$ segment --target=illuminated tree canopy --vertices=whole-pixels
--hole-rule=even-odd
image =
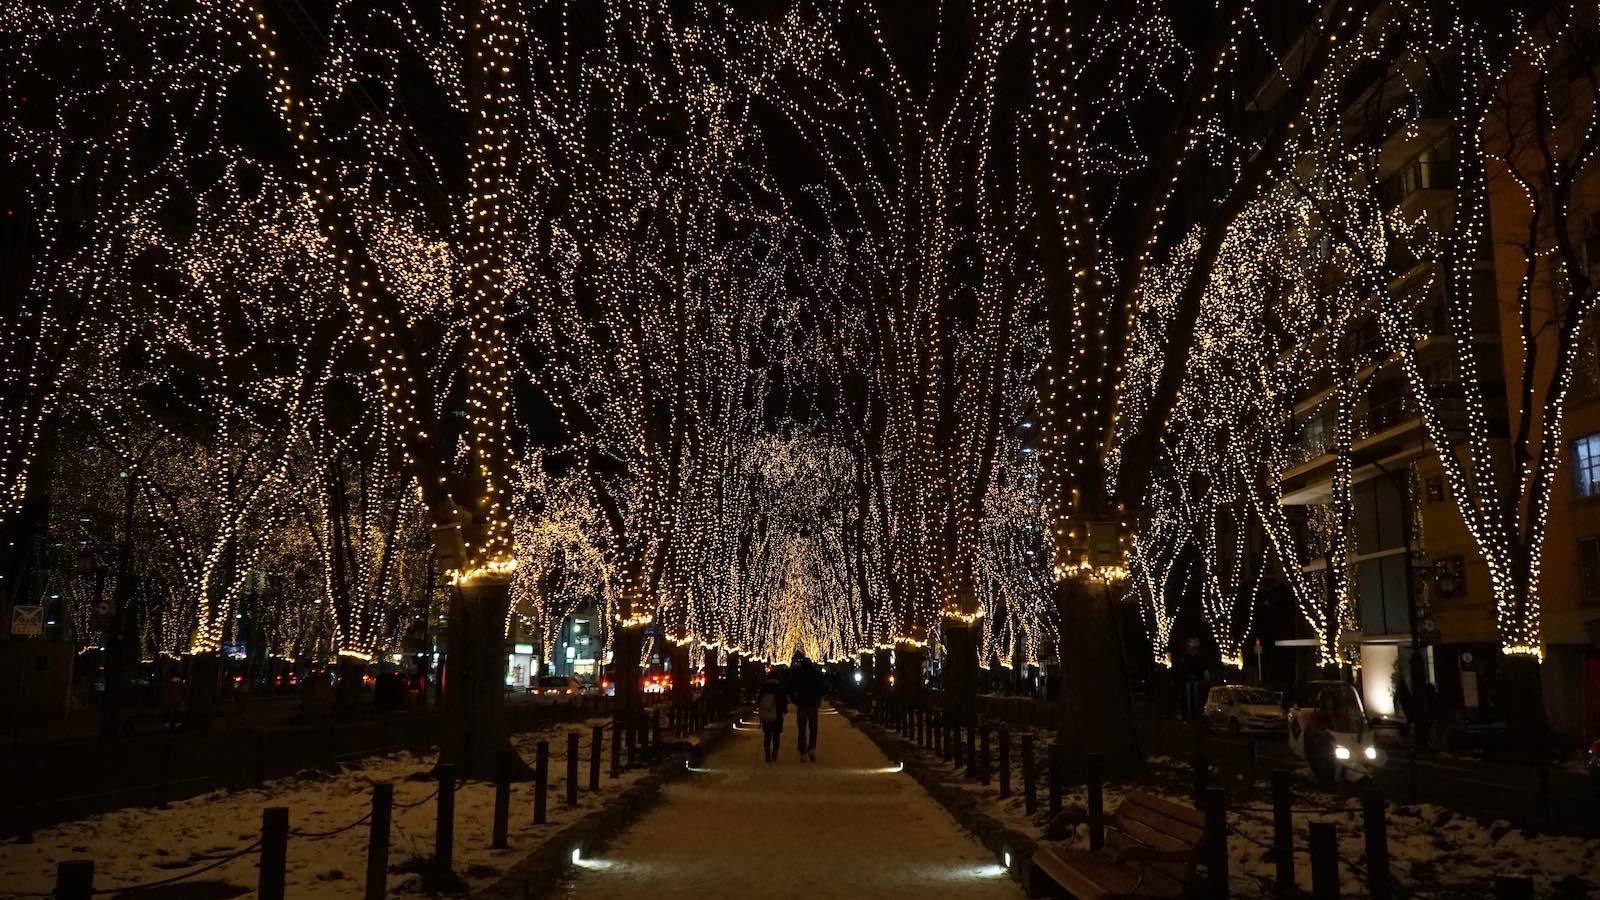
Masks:
[[[1570,2],[1543,20],[1432,3],[1097,0],[804,0],[766,4],[673,0],[84,0],[8,4],[0,13],[7,259],[0,325],[0,486],[14,540],[3,589],[9,603],[56,583],[72,597],[74,639],[92,645],[95,591],[130,602],[140,655],[212,655],[249,637],[275,657],[371,662],[398,652],[413,623],[449,619],[452,657],[489,659],[513,622],[541,631],[548,654],[561,620],[586,603],[600,611],[603,647],[632,664],[669,651],[700,659],[943,655],[948,673],[1059,660],[1068,684],[1114,665],[1113,604],[1136,605],[1157,665],[1188,602],[1226,661],[1239,662],[1266,584],[1285,585],[1332,665],[1356,614],[1346,559],[1352,405],[1364,367],[1322,351],[1375,311],[1382,343],[1439,446],[1453,495],[1493,575],[1506,652],[1542,653],[1537,581],[1565,400],[1596,293],[1568,217],[1599,147],[1588,89],[1551,125],[1550,71],[1584,57],[1593,3]],[[1446,398],[1426,337],[1469,348],[1480,315],[1487,192],[1504,181],[1526,196],[1519,420],[1507,466],[1462,462],[1497,457],[1500,374],[1466,348],[1450,356],[1470,389]],[[1453,216],[1405,216],[1386,199],[1379,146],[1403,95],[1442,99],[1456,124]],[[1279,499],[1307,389],[1325,381],[1326,447],[1343,454],[1328,508],[1292,520]],[[37,562],[53,535],[78,535],[85,564],[118,572],[109,588]],[[1073,700],[1080,721],[1111,727],[1121,688]],[[497,672],[462,679],[458,706],[494,711]],[[1561,295],[1552,313],[1534,301],[1554,282]],[[1402,267],[1428,268],[1396,290]]]

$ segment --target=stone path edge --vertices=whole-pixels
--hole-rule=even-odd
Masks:
[[[1006,851],[1010,851],[1012,862],[1008,874],[1030,898],[1045,896],[1043,886],[1030,885],[1031,857],[1039,845],[1034,839],[1009,828],[997,819],[982,811],[978,802],[969,792],[943,781],[941,774],[928,767],[915,747],[871,721],[870,715],[839,705],[840,713],[880,749],[889,759],[903,763],[905,774],[909,775],[965,829],[975,837],[999,859]]]
[[[698,741],[691,748],[672,750],[647,773],[600,808],[553,835],[513,865],[494,883],[471,894],[469,900],[534,900],[548,895],[573,868],[570,852],[577,847],[586,855],[603,851],[612,839],[660,800],[661,788],[670,781],[683,777],[694,760],[708,752],[732,730],[736,714],[705,728],[697,735]]]

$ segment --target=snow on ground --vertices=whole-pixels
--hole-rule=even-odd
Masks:
[[[1388,821],[1391,872],[1401,885],[1423,891],[1431,898],[1478,898],[1489,896],[1496,874],[1533,874],[1538,896],[1556,898],[1600,896],[1600,838],[1524,832],[1504,821],[1465,816],[1433,804],[1390,805]],[[1231,803],[1229,855],[1233,896],[1270,897],[1276,869],[1270,851],[1273,835],[1270,796],[1264,784],[1250,785],[1241,777],[1227,783]],[[1311,890],[1307,827],[1311,821],[1332,821],[1338,826],[1341,873],[1347,896],[1357,892],[1366,860],[1359,800],[1312,787],[1307,769],[1295,787],[1293,804],[1297,842],[1296,881],[1303,890]],[[1013,830],[1039,839],[1047,820],[1048,779],[1045,751],[1054,735],[1035,730],[1039,812],[1031,817],[1025,814],[1019,732],[1012,735],[1012,798],[998,799],[998,772],[989,788],[965,778],[965,767],[957,767],[928,754],[924,757],[946,782],[961,787],[987,803],[989,813]],[[1164,757],[1151,757],[1148,776],[1131,787],[1193,806],[1191,767]],[[1062,786],[1065,806],[1086,806],[1086,795],[1080,783]],[[1107,782],[1104,791],[1104,809],[1113,812],[1121,800],[1122,786]],[[1086,846],[1086,832],[1080,827],[1075,846]],[[918,752],[909,741],[906,752]],[[991,761],[999,752],[991,746]]]
[[[357,820],[370,812],[372,783],[393,782],[396,794],[391,833],[389,890],[392,895],[425,894],[419,869],[434,853],[436,801],[401,809],[434,793],[433,756],[397,753],[370,757],[335,774],[312,772],[268,782],[259,789],[214,792],[171,804],[170,809],[126,808],[37,831],[33,845],[0,845],[0,898],[50,892],[59,860],[93,858],[97,889],[124,887],[176,876],[258,841],[263,807],[288,807],[291,831],[327,832]],[[512,785],[508,850],[490,850],[494,788],[489,782],[467,782],[456,790],[454,869],[471,888],[486,886],[535,847],[639,777],[644,769],[627,770],[619,780],[602,775],[602,792],[593,796],[586,789],[591,728],[610,719],[564,724],[515,736],[512,744],[531,765],[538,740],[550,741],[548,825],[532,826],[533,784]],[[288,844],[287,895],[298,900],[338,900],[363,896],[369,828],[364,823],[324,840],[291,835]],[[254,851],[197,876],[196,880],[226,882],[206,896],[254,896],[259,854]],[[580,734],[579,803],[574,809],[565,805],[565,749],[569,730]],[[601,765],[609,765],[609,742]]]
[[[762,760],[759,725],[742,724],[686,779],[666,785],[662,804],[644,815],[603,853],[581,862],[580,871],[562,887],[562,897],[649,897],[653,900],[804,896],[811,900],[951,897],[970,898],[1020,898],[1022,894],[993,856],[842,716],[825,709],[821,715],[817,763],[802,762],[796,753],[793,717],[787,722],[779,761],[769,764]]]

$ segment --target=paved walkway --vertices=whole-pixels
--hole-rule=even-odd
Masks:
[[[582,870],[565,883],[559,896],[588,899],[637,897],[649,900],[804,897],[808,900],[951,897],[1020,899],[1022,894],[993,856],[839,714],[822,710],[817,763],[801,762],[794,750],[794,718],[787,720],[779,761],[763,762],[758,725],[742,725],[693,773],[666,786],[661,804],[644,815],[605,852],[580,864]]]

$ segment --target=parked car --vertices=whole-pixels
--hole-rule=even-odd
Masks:
[[[643,681],[643,692],[648,694],[652,693],[661,694],[667,693],[671,689],[672,677],[667,673],[654,673],[647,676]]]
[[[575,703],[578,696],[582,691],[582,686],[577,678],[570,676],[549,675],[538,677],[529,690],[538,698],[553,701],[563,698]]]
[[[1277,695],[1262,688],[1234,685],[1224,685],[1211,688],[1206,699],[1204,714],[1208,727],[1234,735],[1249,732],[1275,732],[1285,728],[1286,716]]]
[[[1368,724],[1362,702],[1354,686],[1343,681],[1306,681],[1299,686],[1295,701],[1288,714],[1288,735],[1291,748],[1306,761],[1318,778],[1327,783],[1339,780],[1363,781],[1371,778],[1371,767],[1378,759],[1374,733]]]

